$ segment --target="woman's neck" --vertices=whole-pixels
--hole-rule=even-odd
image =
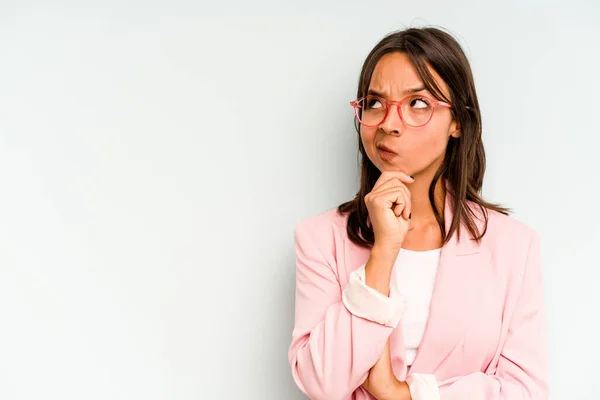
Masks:
[[[437,225],[437,222],[432,205],[429,199],[429,188],[433,179],[427,179],[421,176],[416,176],[415,181],[407,186],[411,192],[411,224],[413,227],[417,227],[429,225]],[[443,214],[445,198],[445,186],[443,180],[439,179],[436,184],[434,195],[436,204],[438,208]]]

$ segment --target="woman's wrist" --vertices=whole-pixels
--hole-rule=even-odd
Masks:
[[[412,400],[412,399],[409,386],[406,381],[399,381],[400,386],[401,384],[400,393],[399,391],[400,396],[398,398],[402,400]]]
[[[392,268],[399,253],[400,249],[396,247],[388,246],[381,244],[375,243],[372,248],[370,254],[370,258],[373,258],[377,260],[378,264],[383,264],[389,266],[390,270]]]
[[[396,379],[395,380],[393,387],[387,394],[383,396],[378,398],[378,400],[413,400],[410,394],[410,390],[408,384],[404,381],[400,381]]]
[[[395,253],[386,248],[374,247],[371,252],[369,259],[365,267],[365,281],[366,285],[374,289],[384,295],[389,296],[390,282],[393,266],[397,257],[397,252]]]

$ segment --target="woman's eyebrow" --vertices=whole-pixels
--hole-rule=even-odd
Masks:
[[[421,87],[411,88],[404,91],[404,94],[413,94],[427,89],[423,86],[419,86]],[[367,94],[385,98],[385,96],[381,93],[377,91],[369,88]]]

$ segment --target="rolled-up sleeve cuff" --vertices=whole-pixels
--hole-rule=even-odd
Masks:
[[[365,264],[350,274],[348,284],[343,291],[342,296],[343,303],[350,312],[355,315],[378,323],[386,326],[395,328],[403,316],[408,305],[408,300],[391,285],[389,298],[366,284]]]
[[[414,373],[405,380],[409,387],[412,400],[440,400],[440,394],[438,384],[435,375],[431,374],[422,374]]]

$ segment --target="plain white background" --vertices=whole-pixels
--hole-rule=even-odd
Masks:
[[[596,1],[541,1],[495,5],[469,1],[392,2],[320,1],[273,2],[77,1],[0,1],[0,398],[8,400],[36,399],[303,399],[293,382],[287,359],[293,320],[294,270],[293,227],[301,220],[350,199],[357,190],[356,135],[348,102],[354,98],[361,64],[372,47],[389,31],[411,26],[439,25],[457,35],[471,62],[482,109],[488,164],[483,196],[513,208],[515,217],[537,229],[542,237],[550,346],[552,399],[600,399],[599,257],[598,203],[600,84],[600,4]]]

